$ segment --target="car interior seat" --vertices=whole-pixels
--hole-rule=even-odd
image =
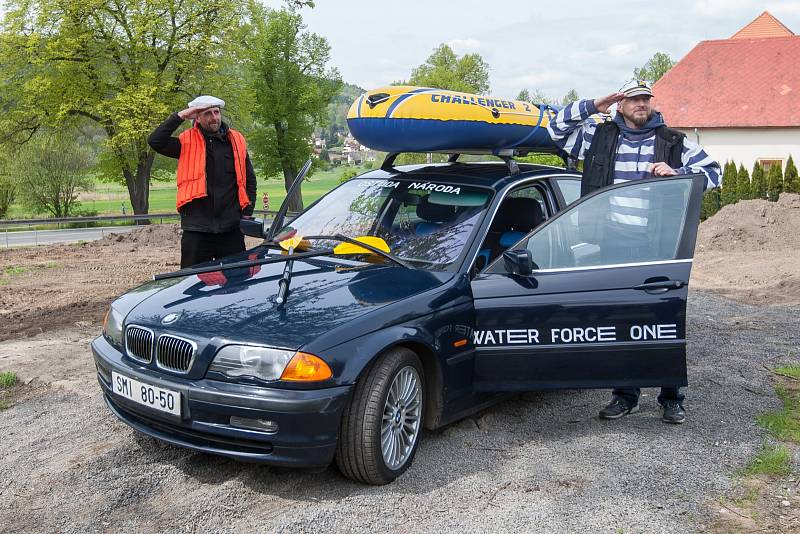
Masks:
[[[536,199],[527,197],[511,197],[505,199],[501,205],[487,235],[483,247],[479,253],[475,268],[479,270],[497,257],[545,220],[545,216],[539,203]]]
[[[428,202],[428,196],[421,198],[416,207],[416,214],[422,220],[415,225],[415,233],[419,235],[428,235],[434,232],[441,227],[442,223],[452,220],[456,217],[458,207],[453,205],[436,204]]]

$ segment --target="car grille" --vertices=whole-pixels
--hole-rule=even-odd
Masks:
[[[152,356],[153,340],[154,336],[153,332],[148,329],[136,326],[128,326],[126,330],[126,346],[128,355],[133,358],[147,363],[151,362]]]
[[[187,340],[169,335],[163,335],[158,338],[157,355],[157,363],[159,367],[172,371],[181,372],[188,372],[191,366],[195,352],[195,345],[191,342]]]

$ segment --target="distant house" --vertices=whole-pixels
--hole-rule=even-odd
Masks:
[[[744,164],[749,171],[757,160],[767,166],[777,164],[784,166],[790,153],[796,161],[800,156],[800,38],[766,11],[728,39],[703,41],[698,44],[654,85],[654,104],[662,113],[667,124],[682,131],[702,144],[709,154],[723,164],[728,160]]]

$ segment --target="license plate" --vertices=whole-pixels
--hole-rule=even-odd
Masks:
[[[179,392],[154,386],[134,379],[112,371],[112,384],[114,393],[140,404],[157,410],[179,416],[181,415],[181,398]]]

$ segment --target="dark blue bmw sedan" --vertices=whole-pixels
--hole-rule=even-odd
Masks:
[[[119,297],[107,312],[102,335],[91,343],[100,383],[109,410],[135,430],[175,445],[242,460],[301,467],[323,467],[334,461],[345,476],[370,484],[388,484],[408,468],[418,447],[421,427],[436,429],[490,404],[506,392],[560,388],[686,385],[685,310],[704,176],[657,178],[615,185],[578,200],[580,185],[578,174],[552,166],[454,162],[440,165],[394,167],[389,164],[343,183],[289,222],[267,233],[260,223],[242,226],[266,240],[240,256],[160,277]]]

